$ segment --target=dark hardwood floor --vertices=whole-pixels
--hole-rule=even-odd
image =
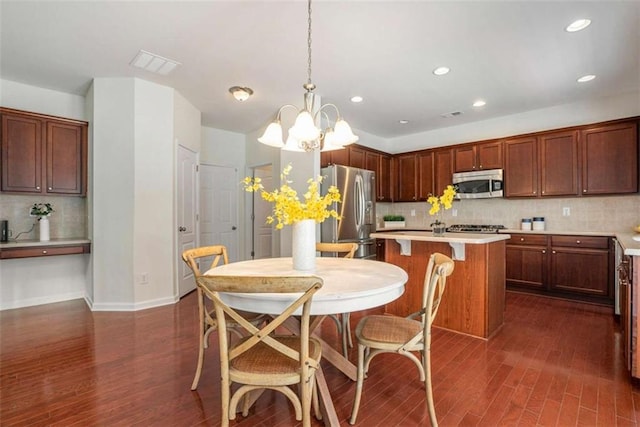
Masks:
[[[200,426],[219,425],[219,370],[214,333],[198,391],[189,391],[196,362],[197,338],[197,308],[195,295],[191,294],[175,305],[131,313],[91,313],[82,300],[0,312],[0,426],[131,426]],[[640,390],[632,385],[623,367],[620,336],[610,308],[513,293],[507,293],[505,326],[488,342],[438,329],[434,330],[432,350],[435,401],[440,425],[489,426],[505,425],[610,426],[638,425],[640,418]],[[374,361],[365,385],[358,426],[429,425],[423,388],[413,364],[408,359],[384,354]],[[266,392],[246,419],[239,415],[233,426],[298,426],[285,399],[277,393]],[[347,426],[355,385],[328,364],[324,369],[342,425]],[[338,348],[338,337],[332,322],[326,321],[321,334]],[[354,326],[360,316],[354,313],[352,320]],[[355,360],[355,348],[350,357]]]

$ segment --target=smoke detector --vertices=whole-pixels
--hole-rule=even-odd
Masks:
[[[446,118],[451,118],[459,116],[463,114],[461,111],[455,111],[453,112],[452,112],[441,114],[441,117]]]

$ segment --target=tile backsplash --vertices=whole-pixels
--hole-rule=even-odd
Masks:
[[[60,238],[84,238],[88,237],[87,220],[87,199],[79,197],[28,195],[10,195],[0,194],[0,219],[9,221],[9,228],[12,233],[11,240],[17,237],[19,241],[39,238],[37,222],[37,218],[29,216],[30,209],[34,203],[50,203],[55,210],[50,216],[50,235],[51,239]]]
[[[501,224],[510,229],[520,229],[521,218],[544,217],[546,230],[561,232],[571,231],[594,232],[608,232],[631,231],[631,227],[640,223],[640,194],[625,196],[581,197],[569,198],[527,199],[501,199],[503,198],[454,201],[452,209],[443,211],[442,218],[446,224]],[[425,201],[414,203],[380,203],[376,204],[377,227],[382,228],[384,214],[395,214],[405,216],[406,228],[428,228],[433,219],[428,215],[429,206]],[[570,216],[563,216],[563,208],[569,208]]]

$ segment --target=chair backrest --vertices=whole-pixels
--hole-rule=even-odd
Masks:
[[[432,323],[437,313],[446,285],[446,278],[451,275],[454,269],[454,263],[452,259],[440,253],[435,252],[430,256],[427,269],[425,276],[424,283],[422,306],[422,314],[426,322],[425,325],[428,326]]]
[[[202,258],[213,257],[212,263],[207,270],[216,267],[222,259],[224,264],[228,264],[228,257],[226,247],[222,245],[215,245],[211,246],[200,247],[186,250],[182,253],[182,259],[192,270],[195,277],[202,275],[199,268],[197,261]]]
[[[195,277],[199,287],[213,301],[215,309],[217,322],[222,330],[226,327],[226,318],[225,313],[247,332],[250,337],[229,351],[226,334],[219,334],[220,348],[220,354],[222,366],[226,366],[228,362],[261,342],[297,361],[306,361],[307,367],[314,367],[315,363],[309,357],[309,350],[308,345],[311,301],[313,296],[323,285],[323,280],[316,276],[223,276],[208,275]],[[276,317],[272,321],[268,322],[260,329],[249,322],[224,302],[220,296],[220,292],[227,293],[290,293],[301,294],[294,300]],[[280,343],[270,335],[299,309],[302,306],[302,313],[300,317],[300,336],[301,342],[299,351]]]
[[[358,243],[332,243],[320,242],[316,244],[316,251],[321,252],[329,252],[337,254],[345,253],[344,258],[353,258],[355,253],[358,248]]]

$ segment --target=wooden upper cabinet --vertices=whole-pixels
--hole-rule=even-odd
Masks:
[[[348,147],[344,149],[335,150],[331,151],[321,152],[321,167],[325,167],[333,164],[340,165],[349,166],[349,153],[350,149]]]
[[[364,154],[365,160],[365,169],[374,171],[376,174],[376,200],[383,202],[392,202],[391,191],[391,156],[367,150]]]
[[[2,178],[1,189],[6,192],[52,194],[78,195],[82,196],[86,195],[87,160],[87,123],[79,121],[2,108],[0,112],[2,116]]]
[[[461,172],[490,169],[499,169],[503,168],[502,141],[493,141],[484,143],[470,144],[454,147],[454,172]]]
[[[505,163],[504,179],[505,197],[538,197],[538,142],[535,136],[529,137],[516,138],[504,141]]]
[[[628,122],[584,129],[581,133],[582,175],[582,195],[634,193],[638,192],[638,145],[637,122]]]
[[[579,177],[578,134],[577,130],[544,134],[538,138],[540,161],[540,196],[575,196],[579,194],[578,183]]]
[[[450,147],[446,149],[437,149],[433,151],[434,157],[434,194],[440,196],[448,185],[452,184],[454,167],[453,151]]]
[[[362,169],[366,169],[365,160],[365,150],[359,147],[354,146],[350,146],[346,149],[349,150],[349,166],[358,168]]]
[[[424,152],[418,154],[418,196],[419,200],[426,200],[430,195],[434,194],[434,154],[432,150]]]
[[[8,192],[37,193],[42,193],[42,142],[43,132],[41,119],[15,114],[2,114],[2,133],[1,152],[2,166],[1,189]]]
[[[398,192],[395,201],[401,202],[402,201],[417,201],[417,165],[418,161],[415,153],[397,155],[395,159],[398,179],[398,184],[397,188]]]

